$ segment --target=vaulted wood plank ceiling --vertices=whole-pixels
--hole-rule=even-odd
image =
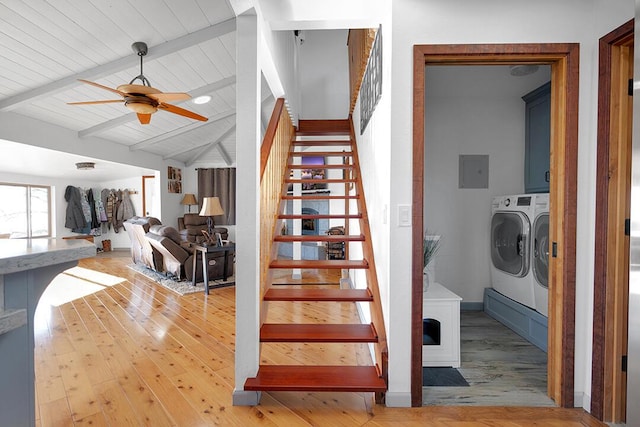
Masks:
[[[31,1],[0,0],[0,111],[9,111],[54,124],[76,131],[81,139],[92,135],[128,146],[132,150],[142,150],[189,164],[206,163],[235,164],[235,105],[236,42],[234,11],[226,0],[38,0]],[[165,92],[187,92],[192,96],[211,95],[210,103],[197,105],[191,100],[172,103],[206,117],[208,122],[201,122],[163,111],[153,113],[150,125],[141,125],[134,114],[121,103],[77,106],[67,105],[67,102],[118,99],[118,95],[76,80],[82,78],[113,88],[128,83],[140,73],[139,58],[130,46],[137,41],[146,42],[150,49],[144,60],[144,73],[153,87]]]

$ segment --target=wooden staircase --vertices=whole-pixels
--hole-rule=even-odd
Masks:
[[[268,262],[268,272],[263,287],[263,311],[267,312],[269,303],[289,303],[293,305],[302,303],[327,304],[369,304],[372,322],[367,324],[335,323],[269,323],[264,312],[260,335],[260,343],[343,343],[352,344],[372,343],[377,361],[373,363],[343,366],[339,360],[328,360],[322,365],[260,364],[256,377],[246,379],[244,390],[263,391],[303,391],[374,392],[380,403],[386,390],[386,341],[369,228],[360,175],[356,145],[350,120],[302,120],[290,144],[279,201],[273,205],[278,207],[269,258],[262,262]],[[278,244],[299,244],[315,242],[319,245],[344,242],[345,259],[291,259],[278,256]],[[363,269],[368,282],[366,288],[356,289],[345,287],[346,281],[330,286],[314,286],[304,282],[306,269],[338,270],[343,278],[351,269]],[[344,226],[345,235],[313,234],[291,234],[292,229],[283,234],[283,224],[306,220],[321,221],[332,226]],[[309,201],[328,200],[335,213],[307,214],[284,212],[286,204],[291,200]],[[272,283],[273,272],[279,269],[301,269],[303,282],[295,285]],[[324,168],[328,177],[302,179],[295,171]],[[300,191],[302,184],[323,184],[329,191]],[[324,166],[303,165],[304,157],[324,157]],[[360,253],[359,259],[350,259],[349,253]],[[351,245],[360,245],[359,250],[350,250]],[[340,209],[335,207],[338,201],[342,202]],[[355,233],[349,233],[349,229],[357,229]]]

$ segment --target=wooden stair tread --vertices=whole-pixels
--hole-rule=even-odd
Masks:
[[[373,366],[311,366],[289,365],[260,365],[256,378],[248,378],[244,385],[244,390],[261,391],[311,391],[366,392],[384,392],[387,388],[385,381],[381,378],[377,368]]]
[[[344,302],[367,301],[373,301],[373,297],[369,289],[321,289],[317,288],[307,289],[286,289],[288,288],[278,289],[271,288],[266,291],[263,299],[266,301],[321,301]]]
[[[289,153],[289,157],[316,157],[320,156],[327,157],[346,157],[353,156],[353,151],[303,151],[295,152],[293,151]]]
[[[356,178],[340,179],[317,179],[309,178],[307,179],[285,179],[285,183],[297,184],[305,184],[324,183],[329,184],[336,183],[334,184],[345,183],[349,183],[356,182]]]
[[[260,342],[323,342],[348,343],[377,342],[378,338],[376,331],[372,324],[278,324],[264,323],[260,330]]]
[[[306,140],[304,141],[293,141],[292,144],[293,146],[304,147],[311,147],[318,146],[316,147],[331,146],[351,146],[351,140]]]
[[[271,268],[285,268],[318,269],[364,269],[368,268],[368,262],[365,260],[283,260],[278,259],[271,262],[269,266]]]
[[[296,199],[319,200],[323,200],[328,199],[332,200],[345,199],[358,199],[361,197],[358,195],[353,195],[335,196],[324,194],[312,193],[314,194],[309,194],[305,195],[305,194],[299,196],[289,195],[283,195],[281,199],[290,200]]]
[[[274,237],[274,241],[285,242],[333,242],[356,241],[365,241],[365,236],[361,234],[359,235],[278,235]]]
[[[349,119],[303,119],[298,121],[298,124],[296,132],[297,135],[323,135],[350,134],[350,123]]]
[[[287,168],[292,169],[349,169],[353,169],[355,165],[351,164],[333,164],[315,165],[303,164],[297,165],[291,164],[287,164]]]
[[[300,215],[292,214],[281,214],[277,216],[280,219],[358,219],[362,218],[362,214],[351,214],[347,215],[341,214],[298,214]]]

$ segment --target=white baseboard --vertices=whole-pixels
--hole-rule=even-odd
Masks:
[[[411,407],[411,392],[386,392],[385,397],[385,406],[390,407]]]
[[[234,406],[255,406],[259,404],[261,396],[261,392],[255,391],[250,391],[240,390],[234,389],[233,393],[232,402]]]
[[[590,412],[590,395],[587,394],[582,392],[574,392],[574,407],[578,408],[582,408],[586,410],[588,412]]]

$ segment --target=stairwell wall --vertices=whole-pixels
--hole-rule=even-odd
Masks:
[[[410,406],[410,389],[404,386],[410,382],[399,362],[402,358],[401,353],[408,351],[410,343],[403,343],[404,325],[396,322],[391,309],[396,297],[395,289],[396,281],[405,279],[395,277],[391,279],[391,260],[392,232],[391,212],[389,202],[392,190],[391,169],[390,161],[392,148],[390,119],[391,115],[391,69],[392,59],[391,44],[392,36],[389,5],[389,11],[381,13],[382,33],[383,50],[382,95],[364,132],[360,134],[360,99],[357,100],[352,119],[356,138],[359,160],[368,213],[382,307],[385,323],[389,356],[388,389],[385,400],[386,406]],[[355,288],[363,288],[367,286],[364,271],[352,270],[351,274]],[[360,304],[361,312],[367,321],[369,320],[368,304]],[[355,260],[363,255],[354,251],[351,255]],[[355,249],[361,249],[360,245],[351,245]],[[352,220],[352,225],[357,226],[357,221]]]

